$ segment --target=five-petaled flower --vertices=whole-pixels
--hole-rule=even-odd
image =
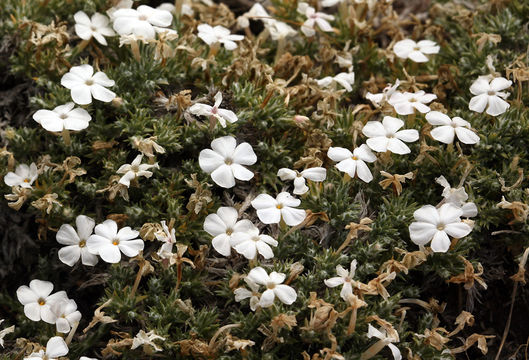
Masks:
[[[213,27],[208,24],[202,24],[197,27],[198,33],[198,37],[203,40],[206,44],[211,45],[218,43],[223,44],[226,50],[233,50],[237,48],[237,43],[234,41],[239,41],[244,39],[244,36],[241,35],[231,34],[230,30],[220,25]]]
[[[431,241],[431,249],[435,252],[446,252],[449,248],[451,243],[449,237],[449,235],[455,238],[461,238],[469,234],[473,228],[466,223],[461,221],[460,217],[463,215],[463,210],[450,203],[445,203],[438,209],[431,205],[426,205],[422,207],[414,212],[414,217],[416,221],[409,226],[410,237],[413,242],[418,245],[424,245]]]
[[[108,219],[95,227],[95,234],[91,235],[87,240],[86,245],[91,253],[98,255],[106,262],[111,263],[118,263],[121,259],[121,253],[122,253],[129,257],[137,256],[144,247],[144,241],[138,238],[139,232],[128,227],[124,227],[119,230],[117,224],[114,220]]]
[[[33,119],[45,129],[51,132],[60,132],[65,129],[68,130],[82,130],[88,127],[91,117],[89,113],[84,109],[80,108],[74,108],[74,102],[70,102],[56,107],[52,110],[41,109],[34,113]]]
[[[262,294],[260,298],[259,305],[263,308],[269,307],[273,305],[275,297],[277,296],[281,302],[290,305],[295,302],[297,295],[296,291],[290,286],[282,284],[286,278],[285,274],[279,273],[272,271],[269,276],[266,271],[261,267],[256,267],[251,270],[247,276],[250,280],[257,284],[265,286],[267,289]]]
[[[353,259],[350,265],[350,270],[348,271],[340,265],[336,265],[336,271],[339,277],[335,277],[328,279],[324,280],[325,285],[332,288],[342,285],[340,296],[345,300],[347,300],[348,296],[353,294],[353,277],[354,277],[357,265],[357,259]]]
[[[228,188],[235,186],[235,179],[247,181],[253,178],[254,174],[242,165],[252,165],[258,160],[250,144],[245,142],[236,146],[236,139],[231,136],[225,136],[220,138],[214,139],[211,143],[211,149],[205,149],[200,152],[199,157],[199,165],[202,170],[211,175],[214,182],[221,187]]]
[[[355,80],[355,76],[354,72],[345,73],[347,72],[343,72],[333,76],[328,76],[316,81],[319,87],[328,87],[334,83],[341,85],[346,91],[351,92],[352,90],[352,85]]]
[[[368,121],[361,132],[369,138],[366,142],[371,149],[377,152],[384,152],[389,151],[398,154],[406,154],[411,152],[408,146],[402,141],[409,142],[418,141],[419,135],[418,131],[414,129],[410,129],[398,131],[404,124],[403,120],[385,115],[382,122],[374,121]]]
[[[326,176],[326,169],[322,167],[312,167],[304,170],[300,172],[286,168],[282,168],[278,170],[277,176],[283,181],[288,180],[294,180],[294,189],[293,193],[297,195],[302,195],[309,191],[309,189],[306,185],[306,179],[316,182],[321,182],[325,180]]]
[[[72,299],[62,299],[62,301],[57,301],[52,304],[52,310],[57,317],[56,322],[56,331],[63,333],[69,333],[71,329],[75,324],[79,322],[82,316],[80,312],[77,310],[77,306],[76,302]]]
[[[482,113],[486,109],[486,113],[492,116],[497,116],[505,112],[510,106],[510,104],[504,100],[509,96],[509,93],[501,91],[509,88],[513,82],[502,77],[498,77],[494,78],[490,76],[481,76],[475,81],[473,83],[470,88],[470,92],[475,96],[469,101],[469,109],[476,112]]]
[[[339,147],[330,147],[326,155],[333,161],[338,162],[335,166],[339,171],[346,173],[353,179],[356,175],[364,182],[368,183],[374,178],[365,162],[373,163],[376,159],[376,157],[365,143],[359,147],[354,149],[352,153],[347,149]]]
[[[25,188],[31,189],[33,182],[38,178],[38,172],[37,167],[35,163],[31,163],[30,166],[24,164],[20,164],[16,167],[15,172],[8,172],[4,177],[4,181],[6,185],[14,187],[15,186],[19,186]]]
[[[395,91],[391,96],[388,101],[389,104],[393,106],[398,115],[409,115],[415,113],[415,109],[422,113],[426,113],[430,111],[430,107],[426,105],[438,97],[434,94],[428,94],[421,90],[414,93],[406,92]]]
[[[25,285],[19,287],[16,292],[18,299],[23,306],[24,304],[24,313],[31,321],[38,321],[42,320],[50,324],[56,324],[57,316],[52,310],[52,306],[55,302],[67,299],[66,291],[61,291],[51,294],[54,286],[51,282],[35,279],[30,282],[29,287]]]
[[[119,9],[113,12],[113,27],[116,32],[121,35],[134,35],[145,40],[154,39],[158,28],[160,27],[164,28],[170,26],[173,18],[171,13],[165,10],[155,9],[146,5],[141,5],[136,9]]]
[[[304,2],[300,2],[298,5],[297,11],[307,17],[307,20],[303,23],[301,27],[301,31],[308,37],[314,36],[315,34],[314,26],[317,24],[321,31],[328,32],[332,32],[333,30],[332,26],[330,25],[328,21],[333,21],[335,16],[320,12],[316,12],[315,9]]]
[[[259,305],[260,296],[259,289],[259,285],[254,282],[247,277],[243,279],[251,290],[249,290],[243,287],[240,287],[234,290],[235,301],[240,302],[245,299],[250,298],[249,302],[251,310],[255,311]]]
[[[426,62],[430,59],[425,55],[436,54],[439,52],[440,48],[434,41],[428,40],[423,40],[416,42],[410,39],[405,39],[397,42],[393,47],[395,54],[400,58],[405,59],[409,59],[415,62],[420,63]]]
[[[109,79],[107,75],[101,71],[94,73],[93,66],[86,64],[78,66],[73,66],[68,73],[64,74],[61,80],[61,85],[71,90],[71,97],[76,104],[85,105],[92,103],[92,97],[103,102],[110,102],[116,97],[115,93],[105,87],[115,86],[114,80]]]
[[[75,32],[81,39],[85,40],[89,40],[93,37],[101,44],[105,46],[107,45],[107,40],[106,42],[105,36],[114,36],[115,32],[109,26],[109,20],[106,16],[99,13],[94,13],[90,19],[87,14],[82,11],[78,11],[78,12],[74,14],[75,26]]]
[[[429,132],[434,139],[443,143],[448,144],[452,144],[456,135],[457,135],[458,140],[465,144],[475,144],[479,142],[479,136],[471,130],[471,126],[469,122],[459,117],[455,117],[451,119],[447,115],[437,111],[433,111],[426,114],[426,119],[430,124],[435,126],[440,125]]]
[[[300,200],[292,196],[287,192],[280,192],[275,199],[271,196],[267,194],[260,194],[251,202],[252,206],[257,210],[257,214],[260,220],[261,221],[266,224],[270,224],[279,223],[283,219],[286,224],[290,226],[296,226],[303,222],[306,216],[305,210],[301,209],[295,209],[301,204]]]
[[[76,219],[77,232],[70,224],[62,224],[56,235],[57,242],[66,246],[60,249],[58,252],[59,259],[65,264],[72,266],[81,258],[82,263],[83,265],[94,266],[98,261],[97,256],[91,253],[86,246],[86,241],[92,234],[95,224],[94,220],[84,215],[79,215]]]
[[[214,96],[215,102],[213,106],[205,104],[200,103],[196,103],[189,108],[189,112],[195,115],[202,116],[206,116],[211,118],[215,118],[220,123],[223,128],[226,127],[226,122],[233,123],[238,120],[237,115],[233,111],[219,108],[219,107],[222,102],[222,94],[220,91]]]
[[[269,246],[277,246],[278,242],[269,235],[261,234],[256,226],[252,224],[249,228],[244,231],[235,232],[232,236],[231,246],[240,254],[251,260],[256,258],[257,254],[258,253],[266,259],[269,259],[274,257],[273,249]]]
[[[215,214],[209,214],[204,221],[204,230],[215,238],[212,239],[212,245],[217,252],[224,256],[229,256],[231,253],[231,249],[233,242],[233,236],[239,232],[246,232],[254,226],[250,220],[245,219],[238,221],[238,213],[236,209],[231,207],[220,207]]]
[[[120,178],[119,183],[129,187],[131,181],[141,176],[149,178],[154,174],[148,169],[154,168],[159,169],[158,163],[152,164],[142,164],[143,154],[139,154],[130,164],[125,164],[121,166],[116,172],[119,174],[125,174]]]

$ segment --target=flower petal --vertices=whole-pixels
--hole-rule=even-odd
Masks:
[[[72,245],[61,248],[58,252],[58,256],[60,260],[60,261],[69,266],[73,266],[79,259],[81,254],[81,248],[76,244],[77,245]]]
[[[436,232],[431,243],[431,247],[434,252],[447,252],[449,248],[451,243],[447,235],[444,231],[436,231]]]
[[[275,295],[279,298],[280,301],[288,305],[294,303],[297,298],[297,294],[295,290],[291,287],[287,285],[281,284],[275,286],[274,291]]]
[[[290,207],[285,207],[281,209],[281,213],[282,217],[286,224],[290,226],[294,226],[298,225],[303,222],[303,221],[306,217],[306,213],[305,210],[292,208]]]
[[[230,188],[235,186],[235,179],[232,170],[231,166],[223,164],[212,172],[211,175],[212,180],[218,185],[225,188]],[[252,175],[253,177],[253,172]]]

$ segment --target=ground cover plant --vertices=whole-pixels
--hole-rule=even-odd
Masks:
[[[210,1],[54,0],[3,0],[0,16],[0,173],[4,198],[0,202],[0,346],[2,359],[187,359],[449,359],[460,358],[521,359],[527,357],[529,302],[525,273],[529,252],[528,191],[529,101],[529,4],[522,0],[465,1],[331,0]]]

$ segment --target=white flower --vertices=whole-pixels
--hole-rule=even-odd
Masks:
[[[243,287],[240,287],[234,290],[235,297],[235,301],[240,302],[245,299],[249,298],[250,300],[249,302],[251,310],[254,311],[256,310],[260,300],[259,285],[257,284],[247,277],[245,277],[244,280],[248,286],[251,290],[251,291]]]
[[[219,25],[212,27],[208,24],[202,24],[197,27],[198,33],[198,37],[202,39],[206,43],[211,46],[216,43],[222,43],[227,50],[233,50],[237,48],[237,44],[234,42],[244,39],[244,36],[240,35],[232,35],[229,29]]]
[[[130,227],[121,228],[118,233],[118,227],[116,221],[108,219],[95,227],[95,234],[89,237],[86,244],[89,251],[101,257],[105,262],[112,263],[118,263],[121,259],[121,252],[130,258],[138,255],[140,251],[144,249],[144,244],[143,240],[137,238],[139,232],[131,229]]]
[[[347,173],[352,179],[356,175],[364,182],[368,183],[374,178],[365,162],[371,163],[375,161],[376,157],[365,143],[359,147],[354,149],[352,154],[348,149],[337,147],[330,147],[326,155],[333,161],[338,162],[335,166],[339,171]]]
[[[51,307],[53,303],[67,298],[65,290],[52,294],[53,286],[51,282],[34,279],[30,282],[29,287],[24,285],[19,287],[17,290],[17,297],[21,304],[24,305],[24,313],[31,321],[40,321],[41,319],[46,322],[51,324],[55,324],[57,317],[53,312]]]
[[[162,231],[156,232],[155,236],[157,240],[163,242],[162,245],[157,253],[161,258],[165,258],[168,254],[172,253],[173,245],[176,243],[175,230],[173,227],[170,231],[165,221],[161,221]]]
[[[8,172],[4,177],[4,181],[6,185],[11,186],[19,186],[23,188],[33,188],[31,186],[38,176],[38,172],[37,167],[35,163],[31,163],[30,166],[25,164],[21,164],[16,167],[15,172]]]
[[[254,226],[250,221],[245,219],[238,221],[238,213],[236,209],[231,207],[220,207],[215,214],[209,214],[206,218],[203,226],[205,231],[214,237],[212,240],[212,245],[217,252],[224,256],[230,256],[233,239],[234,234],[240,232],[246,232]]]
[[[452,188],[444,176],[441,176],[435,179],[437,183],[444,187],[442,195],[447,203],[450,203],[459,208],[463,211],[461,216],[466,217],[473,217],[477,216],[478,212],[477,206],[472,202],[466,202],[468,198],[468,195],[463,187]]]
[[[369,92],[365,95],[366,99],[370,100],[374,106],[379,107],[388,101],[395,91],[400,84],[400,80],[397,79],[394,85],[390,84],[389,84],[384,88],[382,93],[373,94]]]
[[[11,326],[0,330],[0,346],[4,347],[4,337],[8,334],[13,333],[15,329],[15,326],[13,325]],[[0,319],[0,323],[1,325],[4,321],[4,319]]]
[[[352,280],[355,274],[357,263],[356,259],[353,259],[350,265],[350,271],[345,270],[341,265],[336,265],[336,271],[339,276],[324,280],[325,285],[332,288],[336,287],[340,285],[343,285],[341,290],[340,295],[346,301],[348,296],[353,294],[353,289]]]
[[[328,20],[330,21],[334,20],[334,16],[320,12],[316,12],[315,9],[304,2],[300,2],[298,5],[297,11],[307,17],[307,20],[303,23],[301,27],[301,31],[308,37],[315,35],[314,25],[318,25],[319,29],[325,32],[332,32],[333,30],[332,26],[329,24]]]
[[[237,18],[237,26],[240,28],[249,28],[250,24],[249,20],[259,20],[266,24],[274,20],[268,13],[262,5],[256,2],[248,11]]]
[[[106,12],[109,17],[112,21],[115,19],[114,14],[117,10],[122,9],[128,9],[132,8],[133,4],[133,0],[119,0],[116,5],[115,5],[107,10]]]
[[[132,34],[138,37],[146,39],[155,39],[156,31],[155,27],[167,27],[171,25],[173,18],[172,14],[168,11],[164,10],[156,9],[146,5],[141,5],[136,9],[118,9],[113,14],[114,19],[113,23],[113,27],[116,32],[121,35],[130,35]]]
[[[282,192],[277,195],[275,199],[271,196],[267,194],[259,194],[251,203],[256,210],[258,216],[261,222],[268,224],[279,223],[282,219],[288,226],[296,226],[303,222],[306,216],[305,210],[301,209],[295,209],[301,204],[300,200],[292,196],[287,192]]]
[[[120,166],[120,167],[116,172],[119,174],[125,174],[120,178],[119,183],[129,187],[132,180],[137,178],[141,176],[149,178],[154,174],[150,171],[147,170],[153,168],[159,169],[158,163],[152,164],[142,164],[143,154],[139,154],[130,164],[125,164]]]
[[[347,72],[342,72],[333,77],[329,76],[324,78],[317,81],[318,86],[323,87],[329,87],[331,84],[336,83],[340,84],[343,87],[349,92],[353,90],[351,85],[354,83],[355,77],[354,72],[345,73]]]
[[[440,125],[440,126],[430,131],[431,134],[434,139],[443,143],[448,144],[452,144],[456,135],[457,135],[458,140],[465,144],[475,144],[479,142],[479,136],[471,130],[471,126],[470,123],[459,117],[454,117],[453,119],[442,113],[437,111],[433,111],[426,114],[426,120],[432,125]]]
[[[396,346],[391,343],[400,341],[399,340],[397,332],[392,336],[389,335],[386,330],[382,328],[378,330],[370,324],[368,324],[368,332],[367,337],[370,338],[375,337],[381,340],[368,349],[365,353],[367,353],[371,348],[373,352],[377,353],[382,347],[386,346],[390,349],[395,360],[401,360],[402,356],[400,350]],[[363,354],[361,360],[367,359]]]
[[[72,266],[81,258],[83,265],[94,266],[98,261],[97,256],[89,252],[86,246],[86,241],[92,234],[95,224],[94,220],[89,217],[80,214],[76,219],[77,232],[70,224],[62,224],[56,235],[57,242],[66,246],[60,249],[58,252],[59,259],[65,264]]]
[[[343,2],[345,0],[322,0],[321,2],[321,6],[324,7],[331,7]]]
[[[58,332],[65,333],[69,333],[72,327],[80,321],[82,315],[77,309],[77,305],[75,301],[71,299],[63,299],[62,301],[58,301],[52,304],[52,310],[57,317],[56,323],[56,328]]]
[[[288,305],[294,303],[297,297],[296,291],[290,286],[282,284],[285,279],[285,274],[279,273],[272,271],[269,276],[266,271],[261,267],[254,267],[249,273],[247,277],[252,281],[260,285],[266,286],[267,290],[264,291],[260,297],[259,306],[265,308],[273,305],[274,300],[277,295],[280,301]]]
[[[383,152],[390,151],[397,154],[406,154],[411,152],[408,146],[402,141],[409,142],[418,141],[419,135],[418,130],[412,129],[397,131],[405,124],[401,119],[388,116],[384,116],[382,123],[377,121],[368,121],[361,131],[365,135],[370,138],[366,142],[371,149],[378,152]]]
[[[51,132],[60,132],[64,129],[71,130],[82,130],[88,127],[91,117],[85,109],[79,108],[74,108],[74,102],[70,102],[56,107],[52,110],[39,110],[33,115],[33,119],[45,129]]]
[[[46,345],[45,351],[41,350],[38,352],[31,353],[28,357],[24,357],[24,360],[56,360],[58,358],[67,354],[69,350],[63,338],[59,336],[56,336],[49,339]]]
[[[237,121],[238,119],[235,113],[232,111],[224,109],[220,109],[219,107],[222,102],[222,93],[218,91],[214,98],[215,102],[213,106],[208,105],[200,103],[196,103],[189,108],[189,112],[195,115],[211,117],[217,119],[220,124],[224,129],[226,126],[226,122],[233,123]]]
[[[202,170],[211,175],[214,182],[218,185],[225,188],[232,188],[235,184],[235,179],[245,181],[249,181],[255,174],[241,165],[252,165],[258,160],[250,144],[245,142],[236,146],[236,139],[231,136],[225,136],[220,138],[214,139],[211,143],[211,149],[205,149],[200,152],[199,157],[199,165]]]
[[[290,25],[280,21],[275,20],[264,24],[265,28],[269,31],[270,35],[274,41],[276,41],[297,35],[297,31],[293,29]]]
[[[422,113],[426,113],[430,111],[430,107],[426,105],[438,97],[434,94],[428,94],[421,90],[414,93],[406,92],[395,91],[391,96],[387,102],[392,105],[397,113],[397,114],[402,115],[409,115],[414,113],[415,109]]]
[[[501,91],[508,88],[512,85],[512,81],[508,80],[503,77],[494,78],[490,76],[481,76],[470,86],[470,91],[474,96],[469,103],[469,109],[481,113],[487,108],[486,113],[492,116],[497,116],[505,112],[511,105],[504,100],[509,96],[509,93]]]
[[[155,352],[162,351],[163,349],[157,346],[154,342],[154,340],[165,340],[165,338],[156,334],[153,329],[150,331],[146,333],[144,330],[140,330],[137,335],[133,338],[133,342],[131,348],[131,349],[135,349],[139,347],[140,345],[147,346],[147,345],[152,347],[153,348]]]
[[[92,96],[96,99],[105,102],[110,102],[116,97],[115,93],[107,89],[106,87],[114,86],[115,82],[109,79],[105,73],[101,72],[94,73],[93,66],[86,64],[78,66],[73,66],[68,73],[64,74],[61,80],[61,85],[71,90],[71,97],[76,104],[85,105],[92,103]]]
[[[109,27],[109,19],[104,15],[97,13],[92,15],[91,20],[84,11],[79,11],[74,15],[75,25],[75,32],[80,38],[84,40],[88,40],[93,37],[101,44],[106,46],[107,42],[104,36],[114,36],[115,32]]]
[[[231,246],[240,254],[241,254],[250,260],[255,259],[258,253],[266,259],[274,258],[274,254],[271,246],[277,247],[278,242],[269,235],[260,234],[258,228],[252,224],[249,228],[244,231],[234,232],[231,239]]]
[[[288,180],[294,180],[294,189],[293,193],[297,195],[302,195],[309,191],[309,189],[306,185],[306,179],[317,182],[321,182],[325,180],[326,176],[326,169],[321,167],[315,167],[306,169],[301,172],[296,171],[286,168],[282,168],[278,170],[277,176],[283,181]]]
[[[431,205],[427,205],[423,206],[414,212],[414,217],[416,221],[409,225],[410,237],[413,242],[418,245],[424,245],[431,241],[431,247],[434,252],[446,252],[449,248],[451,243],[448,235],[457,238],[461,238],[469,234],[472,229],[469,225],[461,221],[460,217],[463,215],[463,211],[459,208],[450,203],[445,203],[438,209]]]
[[[415,62],[419,63],[428,62],[428,57],[424,54],[437,54],[441,48],[434,41],[428,40],[423,40],[416,42],[410,39],[407,39],[396,42],[393,48],[396,55],[400,58],[405,59],[409,59]]]

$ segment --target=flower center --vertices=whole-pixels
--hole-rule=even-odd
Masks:
[[[489,90],[487,93],[487,95],[492,96],[496,95],[496,92],[492,90]]]
[[[452,122],[451,125],[453,128],[457,128],[457,124],[456,124]]]
[[[252,237],[252,240],[255,242],[257,242],[261,239],[257,236],[253,236],[255,237]]]
[[[95,31],[98,29],[94,26],[91,26],[90,29],[91,31]]]
[[[356,156],[352,156],[353,161],[354,160],[358,160],[358,157]]]
[[[60,114],[59,117],[64,120],[65,119],[69,118],[68,117],[68,115],[63,113],[64,114]]]
[[[389,138],[394,138],[395,137],[394,134],[387,134],[386,137]]]
[[[93,85],[94,83],[95,82],[91,79],[89,79],[85,81],[85,84],[89,86]]]
[[[81,240],[78,245],[81,249],[82,248],[86,246],[86,240]]]
[[[445,225],[441,223],[437,225],[437,230],[442,231],[444,230],[445,226]]]
[[[348,276],[346,277],[345,277],[344,281],[350,283],[351,282],[351,278]]]
[[[139,165],[133,165],[132,164],[131,169],[133,172],[138,172],[139,170]]]
[[[30,182],[30,179],[29,178],[25,178],[23,181],[23,182],[28,183]]]
[[[416,46],[412,49],[415,51],[420,51],[420,47],[418,46]]]
[[[213,108],[212,106],[211,113],[213,114],[217,114],[218,110],[218,109],[215,105]]]
[[[283,204],[277,204],[276,207],[278,209],[282,209],[283,208]]]
[[[230,158],[226,158],[225,160],[225,164],[227,165],[231,165],[233,162],[234,161]]]
[[[276,284],[272,282],[269,282],[266,284],[268,290],[269,289],[274,289],[276,285]]]
[[[45,305],[46,303],[46,302],[43,298],[39,298],[38,300],[38,304],[41,306]]]
[[[140,15],[139,18],[140,19],[138,20],[145,21],[147,20],[147,16],[145,15]]]
[[[233,234],[233,229],[229,228],[226,230],[226,234],[229,236]]]
[[[416,99],[412,97],[412,98],[409,99],[409,102],[417,102],[417,100]]]
[[[116,246],[119,245],[120,241],[120,240],[116,238],[117,239],[113,239],[112,244]]]
[[[316,13],[311,15],[310,16],[311,19],[315,19],[319,17],[318,16]]]

